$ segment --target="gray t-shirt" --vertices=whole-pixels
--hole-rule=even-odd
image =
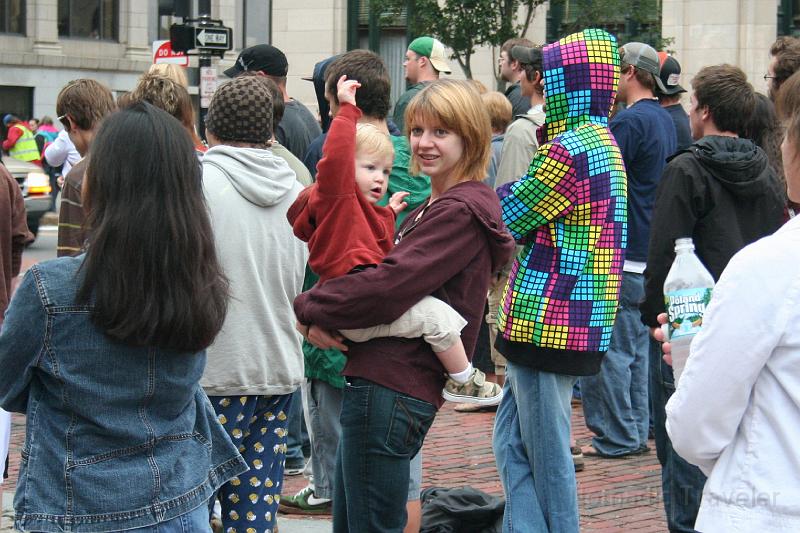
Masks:
[[[278,126],[276,137],[280,143],[299,159],[303,158],[311,141],[321,134],[321,129],[319,123],[311,112],[303,104],[291,98],[290,102],[285,102],[285,108],[284,115]]]

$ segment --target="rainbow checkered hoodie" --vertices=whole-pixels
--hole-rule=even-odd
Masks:
[[[620,151],[608,127],[608,116],[617,90],[619,62],[616,39],[601,29],[588,29],[564,38],[543,48],[545,94],[547,118],[539,132],[541,144],[525,176],[510,188],[510,194],[502,199],[503,219],[516,240],[524,245],[514,262],[498,316],[498,349],[511,361],[549,372],[577,375],[590,375],[598,372],[602,358],[609,345],[618,302],[627,228],[626,171]]]

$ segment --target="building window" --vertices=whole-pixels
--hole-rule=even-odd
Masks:
[[[271,0],[244,0],[242,8],[242,48],[253,46],[259,44],[269,43],[271,40],[271,18],[272,4]]]
[[[103,40],[118,40],[118,23],[119,4],[118,0],[58,0],[58,28],[60,37],[66,37],[85,38]]]
[[[0,33],[20,34],[23,35],[26,33],[25,28],[25,22],[26,18],[25,13],[25,0],[0,0]]]
[[[783,35],[800,36],[800,0],[781,0],[778,5],[778,35]]]

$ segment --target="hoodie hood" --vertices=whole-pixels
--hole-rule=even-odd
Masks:
[[[516,249],[515,241],[503,222],[500,206],[497,196],[493,190],[483,183],[474,181],[468,181],[453,186],[440,197],[436,202],[446,202],[451,201],[463,203],[483,226],[490,248],[493,273],[499,272],[510,260]]]
[[[329,103],[325,97],[325,74],[328,66],[341,56],[337,55],[323,60],[315,64],[311,80],[313,83],[315,92],[317,99],[319,112],[321,119],[323,132],[327,132],[330,127],[331,120]]]
[[[540,128],[541,136],[540,141],[547,142],[568,130],[572,130],[589,122],[604,126],[608,126],[608,118],[616,95],[619,78],[619,59],[617,42],[615,37],[601,29],[587,29],[568,36],[543,48],[544,87],[547,117],[545,127]]]
[[[776,178],[769,165],[768,159],[764,151],[751,140],[737,137],[717,136],[713,135],[704,137],[693,144],[689,149],[698,160],[702,163],[709,173],[715,179],[727,190],[738,197],[757,197],[773,189]]]
[[[293,188],[296,181],[295,173],[291,169],[285,160],[275,155],[271,151],[252,148],[242,148],[223,145],[218,145],[208,150],[203,159],[203,167],[210,165],[219,170],[228,180],[236,191],[244,198],[253,204],[262,207],[268,207],[279,203]]]

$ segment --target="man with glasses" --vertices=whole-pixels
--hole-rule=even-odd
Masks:
[[[116,108],[111,90],[93,79],[79,79],[70,82],[60,91],[56,103],[58,118],[78,152],[83,158],[74,166],[66,177],[62,189],[62,197],[59,218],[57,252],[58,256],[75,256],[82,252],[85,239],[84,225],[85,217],[81,195],[81,187],[87,164],[86,156],[103,119]]]
[[[781,36],[772,45],[770,49],[770,55],[771,59],[767,69],[767,73],[762,77],[767,83],[768,91],[768,95],[773,102],[776,100],[777,93],[783,83],[793,74],[800,69],[800,39],[788,36]]]
[[[516,46],[530,48],[534,47],[534,43],[527,39],[523,38],[512,38],[503,43],[498,59],[499,74],[502,80],[511,84],[505,91],[505,95],[512,104],[512,113],[515,118],[527,114],[531,107],[530,97],[522,94],[521,82],[525,75],[524,65],[518,60],[512,56],[511,50]]]

